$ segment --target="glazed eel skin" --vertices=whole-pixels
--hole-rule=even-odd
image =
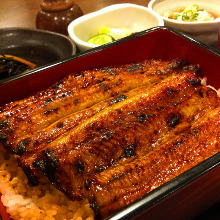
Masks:
[[[16,101],[8,104],[0,108],[0,140],[4,145],[8,149],[16,154],[21,155],[25,149],[25,145],[35,145],[39,146],[43,141],[51,141],[58,137],[63,131],[65,132],[72,127],[72,120],[63,122],[64,128],[54,133],[49,131],[44,132],[47,127],[61,119],[81,110],[88,108],[100,102],[109,98],[138,87],[156,82],[166,77],[171,74],[179,72],[186,66],[186,62],[179,59],[170,61],[150,60],[138,63],[129,64],[120,66],[97,69],[90,71],[84,71],[77,74],[73,74],[68,76],[46,90],[38,93],[23,100]],[[42,129],[44,134],[32,141],[32,137],[37,132],[41,134]],[[38,140],[44,136],[41,142]],[[48,140],[45,139],[47,135]]]
[[[212,111],[208,112],[202,117],[188,130],[172,138],[166,143],[158,147],[153,151],[148,154],[122,166],[114,166],[107,170],[99,174],[93,179],[93,183],[91,185],[92,196],[91,201],[93,200],[95,204],[94,206],[98,206],[101,217],[105,217],[117,211],[144,195],[193,167],[220,151],[220,146],[219,142],[220,136],[220,106]]]
[[[65,135],[54,141],[41,151],[37,153],[37,158],[32,164],[42,171],[56,187],[66,193],[72,200],[79,200],[86,197],[90,200],[92,206],[97,208],[102,217],[108,216],[146,193],[142,188],[142,182],[135,186],[136,178],[136,173],[133,173],[126,178],[125,185],[126,194],[122,196],[117,197],[118,193],[121,189],[119,181],[116,192],[110,187],[109,194],[106,194],[106,186],[110,184],[114,180],[120,181],[120,177],[127,173],[123,173],[125,167],[129,167],[135,163],[135,166],[150,153],[154,151],[174,137],[188,130],[204,115],[219,106],[219,99],[216,94],[212,89],[202,86],[199,80],[191,69],[177,75],[175,74],[149,87],[141,87],[140,92],[136,95],[125,99],[107,108],[85,121]],[[118,170],[122,171],[118,176],[116,171],[115,176],[111,170]],[[107,173],[102,180],[104,181],[99,183],[99,177]],[[134,184],[133,188],[127,189],[126,184]],[[177,175],[174,169],[172,176]],[[139,170],[137,170],[137,177],[139,174]],[[136,192],[137,187],[141,188]],[[109,198],[108,202],[104,202]]]
[[[191,86],[189,79],[192,83],[197,82],[193,78],[195,74],[193,73],[187,73],[190,71],[192,72],[196,70],[189,65],[187,71],[181,74],[174,74],[163,81],[159,84],[153,84],[150,86],[144,86],[119,95],[117,97],[108,99],[88,109],[78,112],[67,118],[77,118],[82,115],[83,116],[93,115],[94,111],[97,112],[96,109],[105,106],[105,109],[98,114],[94,114],[94,117],[87,118],[87,120],[81,120],[81,124],[78,126],[72,126],[72,129],[67,133],[65,133],[55,140],[48,144],[42,144],[37,149],[36,147],[32,150],[28,150],[18,159],[20,165],[27,174],[30,181],[34,185],[36,185],[38,181],[37,179],[38,173],[33,165],[42,164],[42,160],[39,155],[43,152],[47,152],[54,149],[62,149],[66,152],[69,151],[69,146],[73,147],[79,144],[73,142],[84,142],[84,134],[87,141],[90,141],[91,135],[87,137],[87,132],[84,127],[90,127],[94,120],[98,124],[98,119],[102,124],[104,120],[106,123],[105,127],[109,128],[109,134],[106,130],[104,135],[101,130],[97,133],[104,141],[104,136],[112,136],[112,132],[110,128],[118,125],[116,123],[119,116],[123,120],[119,111],[123,111],[125,119],[120,122],[120,126],[128,126],[122,123],[129,123],[136,117],[137,121],[141,120],[145,121],[145,114],[149,119],[154,120],[158,117],[158,109],[165,111],[168,111],[176,105],[181,105],[183,101],[191,96],[192,92],[196,92],[198,86]],[[147,110],[149,114],[143,112],[142,105],[139,106],[135,105],[143,99],[147,99],[150,93],[155,93],[158,95],[155,99],[156,103],[155,104],[149,101],[149,105],[153,105]],[[84,185],[84,181],[78,178],[78,183],[74,180],[75,185],[74,190],[74,196],[72,192],[73,199],[81,198],[83,194],[78,192],[77,188],[81,188],[78,184]],[[176,88],[176,93],[172,89],[172,83],[177,83],[174,85],[179,85],[182,81],[182,85]],[[89,143],[86,151],[90,151],[91,148],[94,148],[95,143]],[[179,116],[173,113],[169,115],[171,121]],[[106,166],[103,159],[103,164],[93,165],[101,169]],[[185,118],[191,117],[189,113],[185,112]],[[131,111],[134,107],[137,115]],[[80,148],[74,153],[77,154],[82,149]],[[160,133],[158,135],[154,135],[156,140],[159,137]],[[114,162],[113,158],[109,158],[112,164]],[[154,126],[160,126],[159,122]],[[187,89],[183,90],[184,87],[190,87]],[[111,119],[113,113],[116,115]],[[107,119],[111,120],[109,125]],[[167,103],[167,97],[169,98],[169,102]],[[112,119],[115,123],[111,124]],[[126,114],[129,114],[128,120]],[[188,122],[186,120],[185,125],[186,126]],[[161,94],[161,90],[165,92]],[[167,129],[166,125],[162,125]],[[95,158],[95,154],[91,157]],[[96,162],[98,162],[98,158],[96,158]],[[73,165],[76,162],[72,161]],[[175,120],[182,120],[179,118]],[[114,147],[117,148],[116,143]],[[187,77],[188,81],[185,81]],[[84,180],[87,177],[83,177]],[[48,173],[53,174],[49,171]],[[107,142],[108,137],[106,137]],[[91,167],[88,163],[87,165]]]
[[[107,170],[113,165],[122,166],[153,151],[156,146],[165,139],[172,139],[173,133],[177,134],[190,128],[193,123],[205,113],[219,106],[219,99],[216,95],[215,91],[200,85],[200,82],[196,75],[189,71],[177,75],[175,74],[150,87],[141,87],[141,92],[116,104],[105,109],[82,123],[73,129],[67,134],[63,135],[59,138],[49,144],[43,149],[37,152],[37,157],[33,162],[33,166],[42,171],[58,189],[64,192],[73,200],[78,200],[91,196],[90,187],[95,175]]]
[[[179,59],[168,61],[150,60],[139,63],[82,72],[78,74],[68,76],[46,90],[38,93],[23,100],[12,102],[0,108],[0,140],[6,148],[16,156],[19,164],[23,169],[29,180],[33,185],[37,185],[41,175],[45,175],[55,187],[62,191],[72,200],[89,199],[90,203],[96,214],[104,218],[119,210],[123,207],[194,166],[219,151],[219,126],[220,100],[215,91],[202,85],[197,75],[198,69],[197,65],[190,65]]]

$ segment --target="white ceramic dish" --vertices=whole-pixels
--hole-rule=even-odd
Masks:
[[[68,32],[70,37],[76,44],[79,50],[84,51],[96,47],[97,45],[90,44],[86,42],[91,36],[97,35],[98,31],[101,26],[106,26],[111,28],[128,29],[132,32],[138,32],[150,28],[157,26],[163,26],[164,24],[163,20],[157,13],[153,12],[146,7],[133,4],[129,4],[117,4],[109,6],[100,10],[83,16],[71,22],[68,27]]]
[[[153,11],[155,12],[162,17],[163,17],[164,21],[164,25],[167,26],[171,27],[183,32],[200,41],[207,44],[212,44],[218,41],[218,30],[220,29],[220,4],[220,0],[151,0],[149,3],[148,8]],[[219,16],[219,18],[215,19],[214,21],[192,22],[181,22],[171,19],[164,18],[163,15],[165,11],[174,10],[178,10],[178,9],[186,7],[190,5],[195,5],[195,4],[199,5],[199,7],[204,9],[211,13],[215,14],[215,15]]]

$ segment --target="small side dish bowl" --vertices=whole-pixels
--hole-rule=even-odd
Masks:
[[[34,63],[38,67],[44,65],[49,64],[53,62],[69,58],[76,54],[76,46],[74,42],[66,36],[52,32],[41,30],[32,29],[24,28],[16,28],[4,28],[0,29],[0,55],[12,55]]]
[[[156,13],[162,17],[164,21],[164,25],[170,27],[174,28],[179,31],[183,32],[196,39],[204,43],[209,44],[217,43],[218,37],[218,30],[220,26],[220,4],[219,0],[208,0],[210,1],[204,0],[151,0],[149,3],[148,8]],[[178,21],[174,19],[171,19],[163,17],[164,12],[171,11],[176,11],[187,7],[192,5],[198,5],[200,9],[204,9],[209,13],[215,15],[213,16],[218,17],[211,21]]]
[[[85,42],[93,36],[97,35],[100,27],[105,26],[111,28],[116,28],[124,30],[124,29],[128,30],[132,33],[138,32],[147,29],[157,26],[163,26],[164,23],[162,18],[156,13],[151,11],[146,7],[133,4],[126,3],[124,4],[118,4],[112,5],[95,12],[88,14],[76,19],[69,24],[68,28],[68,32],[70,37],[76,44],[78,48],[81,52],[99,46]]]

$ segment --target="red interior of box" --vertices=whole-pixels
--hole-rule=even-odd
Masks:
[[[42,68],[41,71],[37,70],[33,71],[33,74],[21,78],[2,85],[0,87],[0,105],[14,100],[23,98],[35,92],[46,88],[57,81],[62,77],[74,72],[76,73],[83,70],[98,68],[105,66],[135,62],[147,59],[165,59],[181,58],[188,61],[193,64],[199,64],[201,70],[200,74],[202,77],[207,76],[208,80],[208,83],[216,88],[220,88],[220,74],[218,74],[220,69],[220,56],[217,50],[211,51],[205,49],[207,49],[205,45],[194,44],[194,42],[163,28],[159,28],[145,33],[146,32],[132,36],[126,40],[121,40],[119,44],[115,43],[112,47],[105,46],[108,48],[86,53],[88,55],[81,54],[70,60]],[[0,212],[4,220],[9,219],[6,215],[6,213],[1,203],[0,204]]]
[[[165,59],[182,58],[194,64],[199,64],[201,68],[201,76],[208,76],[209,83],[216,88],[220,88],[220,74],[216,74],[219,69],[219,63],[220,57],[189,41],[165,29],[158,29],[133,39],[128,40],[119,44],[113,46],[84,56],[80,56],[68,62],[63,62],[62,64],[45,67],[42,71],[35,70],[36,73],[30,75],[0,86],[0,105],[14,100],[23,98],[35,92],[46,88],[57,81],[62,77],[71,73],[78,72],[83,70],[97,68],[110,65],[118,64],[122,64],[140,61],[147,59]]]

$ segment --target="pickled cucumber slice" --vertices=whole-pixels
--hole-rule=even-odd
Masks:
[[[96,45],[101,45],[115,41],[115,40],[111,35],[105,34],[99,34],[97,35],[96,35],[92,37],[88,40],[87,39],[87,43],[95,44]]]

